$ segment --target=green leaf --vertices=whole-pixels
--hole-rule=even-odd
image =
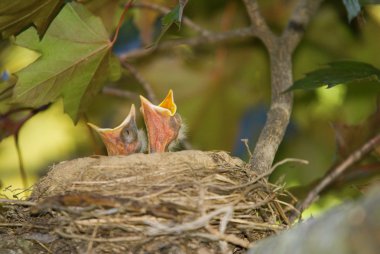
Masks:
[[[35,29],[31,28],[19,35],[16,39],[16,44],[40,52],[42,56],[34,63],[17,73],[18,79],[13,95],[13,102],[33,107],[37,107],[56,100],[62,96],[65,110],[75,122],[89,103],[92,97],[98,93],[105,80],[110,76],[110,65],[119,68],[113,59],[110,50],[112,45],[109,40],[108,35],[100,19],[94,16],[81,5],[76,3],[66,5],[50,26],[41,42]],[[117,78],[118,74],[112,74],[112,78]]]
[[[179,4],[178,4],[167,14],[161,19],[161,31],[154,44],[154,46],[157,46],[158,43],[166,32],[171,26],[173,23],[176,24],[179,29],[181,25],[181,21],[180,16],[181,18],[180,10],[181,8]]]
[[[51,21],[55,16],[58,12],[63,4],[63,0],[0,0],[0,31],[3,38],[6,38],[10,36],[18,33],[27,27],[33,24],[37,29],[41,36],[46,30]]]
[[[328,63],[328,67],[313,71],[314,72],[307,73],[305,77],[295,82],[287,91],[297,89],[313,89],[327,85],[328,88],[341,84],[345,84],[366,79],[374,79],[380,82],[380,70],[376,68],[369,64],[360,62],[350,61],[341,61],[337,62]]]

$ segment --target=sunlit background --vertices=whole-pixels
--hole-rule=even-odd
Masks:
[[[189,141],[196,150],[225,150],[247,161],[247,152],[240,139],[247,138],[252,149],[264,123],[270,99],[268,57],[264,47],[257,39],[247,39],[220,45],[211,45],[193,48],[184,45],[147,57],[132,62],[154,89],[158,98],[164,98],[169,88],[173,89],[178,111],[186,122]],[[289,157],[309,160],[309,165],[286,164],[278,168],[270,179],[275,182],[281,178],[298,196],[304,195],[302,187],[321,177],[337,159],[334,132],[331,123],[359,124],[375,111],[377,95],[380,89],[379,85],[369,81],[359,85],[338,86],[331,89],[296,91],[293,115],[287,134],[277,156],[276,161]],[[63,111],[62,102],[58,101],[46,111],[40,113],[27,122],[20,131],[20,144],[22,157],[30,185],[46,173],[49,167],[62,161],[106,152],[100,140],[90,132],[85,123],[89,121],[103,127],[112,127],[118,125],[128,113],[131,103],[140,104],[136,101],[100,94],[93,102],[87,113],[87,119],[82,119],[75,127],[71,120]],[[319,68],[332,61],[347,59],[361,61],[380,67],[379,47],[380,35],[380,7],[368,6],[362,16],[349,24],[341,1],[326,1],[313,20],[294,56],[294,76],[296,81],[306,73]],[[213,31],[224,31],[248,25],[248,19],[240,1],[190,1],[184,13],[202,26]],[[8,137],[0,142],[0,170],[1,196],[9,198],[23,197],[18,158],[13,137]],[[285,0],[259,1],[263,14],[274,30],[279,31],[283,28],[295,1]],[[316,215],[324,209],[361,194],[356,187],[348,185],[331,192],[306,211],[306,215]],[[33,61],[37,54],[3,46],[0,61],[5,69],[14,72]],[[118,45],[129,45],[127,51],[139,47],[142,33],[129,16],[121,33],[128,41],[121,41]],[[144,93],[139,83],[127,74],[116,84],[105,84],[138,93]],[[184,26],[179,33],[174,27],[162,40],[193,36],[194,32]],[[94,14],[102,15],[109,27],[119,19],[117,15],[113,18],[94,10]],[[137,10],[132,15],[142,15]],[[141,117],[138,125],[143,126]]]

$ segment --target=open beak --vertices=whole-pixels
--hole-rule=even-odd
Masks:
[[[99,134],[101,138],[107,149],[108,155],[127,155],[141,151],[141,140],[139,140],[138,129],[136,123],[136,117],[135,106],[132,104],[130,111],[128,115],[122,123],[118,126],[112,129],[106,128],[101,128],[93,124],[89,123],[87,124],[92,128]]]
[[[170,143],[177,139],[179,131],[181,127],[181,120],[180,116],[176,112],[177,108],[174,102],[173,93],[171,89],[169,92],[165,99],[161,102],[158,106],[153,104],[148,100],[142,96],[140,96],[141,102],[141,109],[146,127],[148,136],[149,144],[149,153],[160,152],[166,152]]]

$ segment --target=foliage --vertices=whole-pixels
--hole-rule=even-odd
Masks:
[[[82,6],[75,3],[71,3],[66,5],[50,26],[43,39],[40,41],[34,28],[31,28],[19,35],[16,40],[17,45],[31,49],[40,52],[43,56],[34,63],[17,73],[18,80],[14,90],[13,102],[22,104],[33,107],[38,107],[53,101],[62,96],[63,98],[65,110],[71,117],[74,121],[78,120],[79,115],[83,112],[93,96],[98,92],[106,78],[111,76],[116,73],[115,77],[117,80],[118,64],[110,64],[114,61],[110,53],[112,45],[108,38],[108,35],[100,19],[94,17]]]
[[[39,0],[2,0],[0,3],[0,29],[2,37],[5,38],[18,33],[24,29],[32,24],[36,26],[39,34],[42,35],[46,30],[51,21],[59,11],[63,3],[63,0],[47,0],[43,1]]]
[[[345,84],[357,81],[362,81],[368,79],[373,79],[380,83],[380,70],[376,68],[369,64],[360,62],[350,61],[341,61],[337,62],[328,63],[328,67],[316,70],[312,72],[306,74],[304,78],[297,80],[289,90],[300,89],[314,89],[323,86],[327,85],[327,88],[330,88],[340,84]]]

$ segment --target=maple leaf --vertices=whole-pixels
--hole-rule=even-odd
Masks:
[[[105,28],[100,19],[94,16],[82,5],[75,3],[66,5],[52,23],[41,41],[39,39],[35,28],[30,28],[15,39],[17,45],[39,52],[41,57],[26,68],[16,73],[18,80],[14,89],[13,98],[13,103],[20,103],[27,106],[36,107],[52,102],[63,96],[64,109],[75,122],[88,105],[92,97],[98,93],[107,78],[117,79],[120,75],[120,65],[110,50],[112,46]]]
[[[3,38],[6,38],[10,36],[18,33],[24,29],[24,28],[34,24],[38,31],[41,36],[46,30],[51,21],[55,16],[58,12],[63,4],[63,0],[17,0],[0,0],[0,31]]]

